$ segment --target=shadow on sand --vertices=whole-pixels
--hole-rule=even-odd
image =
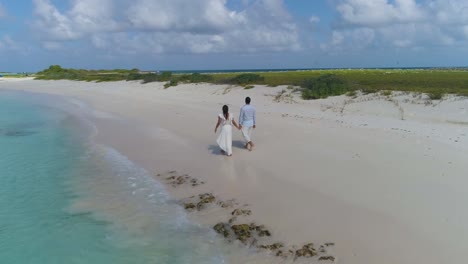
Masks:
[[[210,145],[208,148],[208,150],[212,153],[210,154],[217,155],[224,155],[224,154],[221,150],[218,145]],[[232,146],[234,148],[241,149],[245,149],[245,146],[243,141],[239,140],[234,140]]]

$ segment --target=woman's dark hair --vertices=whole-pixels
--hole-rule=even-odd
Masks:
[[[245,103],[248,104],[250,104],[251,100],[251,98],[250,97],[246,97],[245,99]]]
[[[222,108],[223,114],[226,120],[228,119],[228,116],[229,112],[228,114],[229,109],[227,105],[224,105]]]

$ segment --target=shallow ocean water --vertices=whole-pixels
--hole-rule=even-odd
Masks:
[[[92,131],[67,111],[53,106],[52,101],[35,98],[33,94],[1,91],[0,99],[0,263],[173,263],[225,263],[222,246],[214,233],[208,228],[190,222],[182,208],[174,205],[161,184],[154,180],[143,168],[139,167],[112,148],[92,143],[90,136]]]

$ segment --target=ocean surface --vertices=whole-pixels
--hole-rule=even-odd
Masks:
[[[274,68],[270,69],[266,68],[262,69],[261,68],[253,69],[229,69],[215,70],[211,69],[201,70],[166,70],[175,73],[185,74],[190,73],[231,73],[254,72],[280,72],[303,71],[311,71],[334,70],[458,70],[467,71],[468,67],[463,66],[459,67],[456,66],[452,67],[386,67],[364,68]],[[159,72],[167,71],[165,70],[160,70]]]
[[[0,90],[0,263],[9,264],[97,263],[102,264],[137,263],[225,263],[223,250],[216,235],[210,229],[190,222],[182,208],[174,205],[175,201],[171,201],[162,185],[152,178],[148,172],[134,164],[124,156],[111,148],[93,143],[91,137],[94,129],[66,110],[54,106],[54,98],[45,99],[33,94]]]

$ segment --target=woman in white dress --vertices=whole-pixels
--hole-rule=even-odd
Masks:
[[[215,129],[215,133],[217,133],[217,130],[219,126],[221,126],[221,130],[219,136],[218,134],[217,142],[223,153],[224,153],[228,156],[232,156],[232,126],[233,124],[236,128],[240,129],[238,125],[230,113],[227,105],[224,105],[222,108],[223,113],[218,115],[218,120]]]

